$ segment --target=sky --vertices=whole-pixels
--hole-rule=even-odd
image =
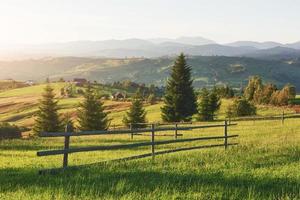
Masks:
[[[200,36],[214,40],[219,43],[226,43],[240,40],[263,41],[275,41],[285,43],[300,41],[300,0],[294,0],[0,0],[0,44],[33,44],[87,40],[125,39],[130,38],[158,38],[163,37],[174,38],[182,36]]]

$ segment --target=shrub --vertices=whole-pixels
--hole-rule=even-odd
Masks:
[[[247,100],[248,99],[242,98],[238,98],[240,99],[235,99],[232,105],[230,105],[227,107],[226,116],[229,117],[234,117],[249,116],[256,115],[256,107]]]
[[[8,123],[0,123],[0,139],[6,139],[21,138],[22,136],[20,128],[15,125],[11,125]]]

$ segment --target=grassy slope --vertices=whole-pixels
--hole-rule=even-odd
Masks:
[[[0,199],[95,199],[99,198],[104,199],[300,199],[300,141],[299,132],[300,124],[298,119],[288,119],[283,127],[279,121],[240,122],[238,126],[228,129],[231,134],[237,134],[241,136],[236,140],[241,144],[236,147],[231,147],[226,151],[222,148],[190,151],[160,156],[157,156],[153,162],[150,158],[141,160],[92,165],[81,169],[68,171],[60,175],[53,175],[39,176],[37,172],[40,168],[59,167],[62,161],[62,156],[44,157],[36,157],[36,151],[44,149],[61,148],[63,144],[63,139],[41,139],[0,141],[1,150],[0,159]],[[129,150],[82,153],[70,155],[70,165],[98,162],[115,158],[149,152],[149,147]],[[120,136],[90,137],[72,139],[71,145],[76,147],[92,145],[130,143],[129,135]],[[209,135],[222,134],[222,129],[209,129],[199,131],[185,132],[183,137],[194,137],[198,135]],[[188,144],[179,144],[159,147],[159,150],[183,146],[200,144],[200,141]],[[149,137],[136,136],[133,141],[149,141]]]

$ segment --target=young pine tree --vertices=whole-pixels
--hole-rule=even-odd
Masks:
[[[49,85],[51,84],[47,84],[42,95],[42,98],[39,103],[39,109],[36,115],[34,130],[35,133],[46,132],[56,132],[62,130],[62,124],[59,118],[58,109],[58,104],[57,106],[58,101],[55,100],[55,95],[53,91],[53,88]]]
[[[184,54],[180,54],[176,60],[172,68],[171,76],[167,83],[166,88],[164,99],[164,105],[161,109],[162,113],[162,119],[167,122],[171,122],[190,121],[193,114],[197,113],[197,109],[196,98],[192,84],[191,75],[191,68],[187,65],[186,60]]]
[[[210,120],[214,120],[214,117],[216,113],[220,108],[221,104],[219,95],[217,94],[217,90],[215,86],[211,92],[210,91],[209,98],[210,114]]]
[[[215,113],[219,110],[221,104],[220,102],[220,98],[217,93],[217,89],[215,88],[211,91],[210,92],[205,88],[203,88],[200,94],[200,101],[198,107],[198,120],[203,121],[210,121],[214,120]]]
[[[146,113],[143,107],[143,106],[142,102],[140,98],[134,98],[132,102],[132,104],[129,111],[127,112],[123,119],[123,123],[128,127],[134,128],[142,128],[146,127],[146,125],[140,123],[146,123]],[[139,123],[141,124],[138,124]]]
[[[94,94],[90,85],[89,84],[84,94],[84,101],[79,104],[79,108],[77,111],[79,126],[78,128],[83,131],[100,130],[105,130],[108,128],[108,124],[109,120],[108,121],[107,115],[104,111],[103,104],[100,100],[98,100],[97,96]]]
[[[200,100],[198,106],[198,120],[203,121],[209,121],[211,117],[210,116],[211,111],[210,108],[210,98],[209,91],[205,88],[204,87],[201,91],[200,96]]]

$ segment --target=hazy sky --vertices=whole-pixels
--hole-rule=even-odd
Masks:
[[[35,43],[58,42],[80,40],[102,40],[106,39],[147,38],[165,37],[174,38],[180,36],[202,36],[223,43],[239,40],[273,41],[284,42],[294,42],[300,40],[300,0],[294,0],[0,0],[0,43]]]

